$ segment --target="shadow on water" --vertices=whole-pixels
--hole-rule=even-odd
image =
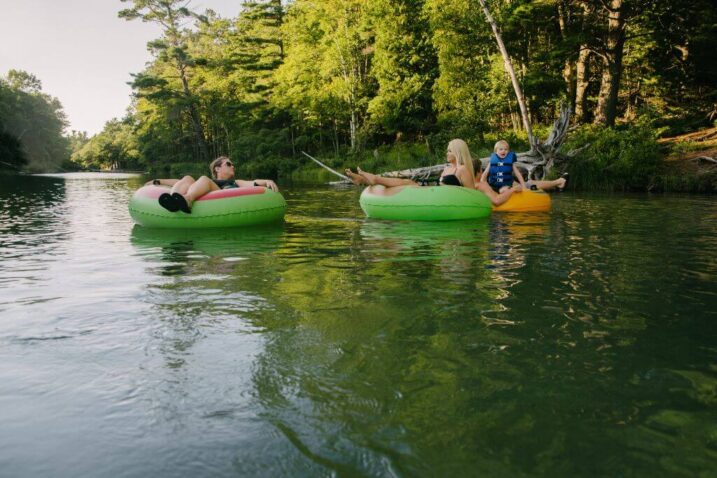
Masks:
[[[64,241],[70,234],[69,214],[70,209],[66,203],[66,188],[64,179],[22,176],[0,176],[0,243],[0,272],[4,272],[0,281],[0,285],[9,284],[33,283],[41,279],[48,262],[64,254],[63,249],[57,245]]]
[[[33,239],[40,241],[42,237],[52,238],[51,232],[57,229],[58,221],[62,221],[67,209],[65,205],[66,192],[65,181],[57,178],[18,176],[0,176],[0,213],[4,218],[0,225],[2,229],[0,241],[27,240],[34,244]]]

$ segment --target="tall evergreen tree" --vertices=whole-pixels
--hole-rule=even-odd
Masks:
[[[181,84],[181,91],[165,90],[161,94],[175,96],[179,104],[187,110],[196,143],[202,161],[208,159],[209,153],[202,123],[197,105],[198,99],[189,86],[191,69],[198,64],[198,59],[188,53],[186,32],[183,31],[183,23],[188,20],[204,19],[187,8],[185,0],[120,0],[124,2],[132,2],[132,7],[119,11],[119,17],[129,20],[140,19],[146,22],[152,22],[161,26],[163,30],[163,37],[147,44],[159,60],[172,64]],[[133,87],[138,90],[159,88],[168,86],[169,82],[163,78],[144,73],[135,76]]]

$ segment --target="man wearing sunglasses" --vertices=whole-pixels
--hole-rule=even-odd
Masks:
[[[185,176],[181,179],[156,179],[150,182],[156,185],[172,186],[170,193],[165,193],[159,196],[160,205],[171,212],[182,211],[186,213],[191,213],[191,204],[198,198],[209,192],[223,189],[254,186],[262,186],[278,193],[278,188],[274,181],[266,179],[256,179],[252,181],[243,180],[234,178],[235,173],[234,166],[228,157],[222,156],[209,163],[212,177],[202,176],[195,181],[192,176]]]

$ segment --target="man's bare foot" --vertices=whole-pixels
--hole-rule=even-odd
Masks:
[[[345,171],[345,175],[356,185],[363,185],[368,184],[368,183],[364,177],[351,171],[350,169],[346,169]]]
[[[357,167],[358,174],[362,176],[366,181],[369,185],[375,185],[377,176],[371,173],[366,172]]]

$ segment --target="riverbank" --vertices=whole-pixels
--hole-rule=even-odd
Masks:
[[[609,129],[592,126],[584,126],[570,133],[562,150],[563,154],[586,145],[590,145],[574,157],[559,159],[549,177],[555,177],[569,171],[571,178],[566,189],[576,191],[614,191],[712,193],[717,192],[717,126],[671,137],[656,139],[654,128],[631,126]],[[441,164],[444,160],[444,138],[432,138],[434,141],[406,142],[369,149],[356,153],[345,151],[337,155],[316,155],[318,159],[336,171],[359,166],[365,170],[383,172]],[[336,176],[300,154],[292,158],[268,157],[246,161],[241,158],[234,158],[238,164],[237,174],[244,178],[278,178],[282,180],[327,182],[337,180]],[[127,173],[146,174],[152,177],[180,177],[187,174],[197,177],[208,172],[206,164],[181,162],[161,166],[149,172],[123,171]],[[496,138],[507,138],[516,152],[527,150],[527,143],[523,138],[507,133],[485,136],[482,140],[467,138],[474,157],[488,157]],[[547,136],[547,130],[539,133],[540,138]]]
[[[664,159],[661,189],[668,191],[683,192],[717,192],[717,127],[713,127],[672,137],[661,139],[657,141],[667,152]]]
[[[564,157],[557,160],[548,178],[556,177],[565,172],[570,173],[571,180],[568,184],[568,190],[589,192],[596,191],[671,192],[717,193],[717,127],[708,128],[672,137],[656,139],[654,129],[647,127],[629,126],[613,129],[584,126],[571,133],[562,149],[563,154],[582,147],[586,148],[573,157]],[[388,146],[361,153],[339,157],[318,157],[321,161],[339,172],[348,167],[354,168],[358,165],[367,170],[384,172],[440,164],[444,159],[437,146],[431,149],[424,143]],[[284,174],[293,179],[325,181],[336,180],[336,176],[306,159],[303,164]],[[489,156],[494,138],[485,138],[483,142],[469,141],[474,157]],[[252,173],[270,173],[270,161],[259,164],[252,162],[244,166]],[[527,142],[515,137],[507,137],[516,152],[527,150]]]

